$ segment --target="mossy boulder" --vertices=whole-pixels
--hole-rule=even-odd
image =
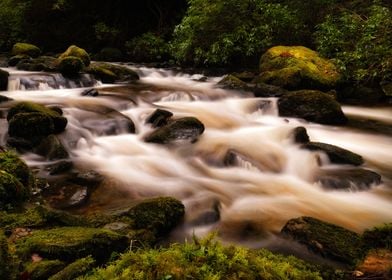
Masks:
[[[32,44],[24,43],[15,43],[12,48],[11,53],[13,56],[20,55],[27,55],[34,58],[39,56],[41,54],[41,50],[36,46]]]
[[[386,223],[386,224],[375,227],[371,229],[365,230],[362,236],[363,241],[366,247],[369,248],[382,248],[392,250],[392,223]]]
[[[341,78],[336,66],[329,60],[320,57],[318,53],[312,50],[302,46],[277,46],[269,49],[260,59],[260,81],[290,89],[330,89],[335,87]]]
[[[56,135],[51,134],[40,142],[39,146],[36,147],[34,151],[38,154],[43,156],[48,159],[51,160],[65,159],[69,157],[69,155],[67,151],[64,146]]]
[[[26,192],[24,186],[12,175],[0,169],[0,209],[4,209],[10,206],[14,206],[22,201],[26,198]]]
[[[7,239],[2,231],[0,229],[0,279],[9,279],[10,267],[9,268],[10,257],[8,248],[8,244]]]
[[[6,91],[8,87],[8,80],[9,74],[8,72],[1,69],[0,70],[0,91]]]
[[[92,74],[103,82],[111,83],[116,82],[124,83],[139,80],[139,77],[137,73],[131,69],[125,66],[117,65],[101,62],[95,62],[90,65],[90,67],[86,69],[86,72]]]
[[[33,182],[33,177],[29,168],[25,162],[15,153],[11,151],[7,151],[3,152],[0,152],[0,170],[6,171],[8,173],[13,175],[25,188],[29,188]]]
[[[152,231],[158,235],[158,236],[162,236],[166,234],[181,222],[183,217],[185,213],[185,209],[183,204],[176,199],[169,197],[159,197],[157,198],[147,199],[143,201],[134,207],[129,210],[126,215],[134,221],[133,225],[135,229],[148,229]]]
[[[285,89],[281,87],[268,84],[261,82],[257,81],[253,81],[253,84],[249,87],[249,91],[253,92],[256,98],[257,97],[280,97],[288,93],[289,92]]]
[[[88,53],[83,49],[77,46],[73,45],[72,45],[63,53],[59,56],[59,60],[61,61],[63,59],[67,57],[76,57],[80,59],[86,67],[90,65],[90,57]]]
[[[226,75],[222,80],[218,82],[218,86],[223,87],[221,88],[228,89],[244,91],[248,90],[248,88],[247,83],[246,83],[237,77],[233,75]]]
[[[48,56],[41,56],[37,58],[28,58],[20,59],[18,63],[17,62],[16,67],[18,70],[31,71],[43,71],[52,72],[56,71],[56,58]]]
[[[24,259],[28,259],[31,255],[35,253],[45,258],[52,259],[57,259],[67,261],[71,261],[91,255],[95,259],[100,262],[109,259],[112,252],[122,252],[128,247],[128,239],[124,236],[106,229],[101,229],[81,227],[61,227],[53,229],[32,231],[32,234],[22,239],[17,240],[16,245],[18,254]]]
[[[310,90],[302,90],[300,91],[296,91],[285,94],[278,100],[279,116],[301,118],[309,121],[324,124],[339,125],[347,123],[347,119],[343,112],[339,103],[331,96],[320,91]]]
[[[312,151],[320,151],[325,152],[332,163],[341,164],[348,164],[358,166],[364,163],[363,157],[359,155],[350,151],[333,145],[317,142],[310,142],[300,146],[303,148]]]
[[[84,63],[83,62],[80,58],[73,56],[68,56],[59,59],[58,64],[57,66],[60,73],[67,77],[77,77],[84,67]]]
[[[204,131],[204,125],[197,119],[193,117],[186,117],[170,121],[167,125],[161,127],[152,132],[145,137],[146,142],[161,144],[167,144],[176,142],[181,141],[195,142],[198,138]]]
[[[325,258],[351,265],[355,265],[357,261],[363,257],[365,252],[362,245],[362,241],[360,235],[342,227],[329,223],[310,217],[299,217],[301,218],[292,219],[288,221],[281,231],[282,236],[292,239],[306,246],[311,251]]]
[[[13,67],[17,65],[21,60],[27,60],[31,59],[31,57],[27,55],[23,54],[19,55],[16,55],[11,57],[8,61],[8,66]]]
[[[54,275],[47,279],[50,280],[72,280],[87,273],[89,271],[94,267],[95,261],[92,257],[88,256],[88,257],[77,260],[74,262],[70,264],[60,271]]]
[[[28,265],[26,269],[26,273],[31,280],[46,280],[51,276],[55,274],[64,268],[67,264],[62,261],[58,260],[42,260],[38,262],[34,262]]]

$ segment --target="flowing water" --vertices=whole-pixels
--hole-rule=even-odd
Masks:
[[[93,193],[88,207],[82,211],[103,210],[120,206],[135,199],[156,196],[172,196],[181,200],[186,207],[186,219],[184,225],[176,231],[175,236],[202,235],[218,229],[224,239],[247,243],[251,246],[280,231],[287,220],[304,215],[319,218],[360,232],[369,227],[392,221],[392,145],[391,136],[363,131],[355,128],[327,126],[306,122],[302,120],[277,117],[276,98],[257,98],[237,92],[216,88],[217,78],[209,78],[204,82],[199,81],[200,75],[189,75],[166,70],[139,67],[135,69],[142,78],[136,85],[123,86],[95,84],[101,94],[97,97],[81,96],[84,89],[76,87],[95,85],[89,76],[77,83],[71,83],[55,75],[39,75],[22,72],[12,72],[9,91],[0,93],[16,100],[28,100],[40,103],[61,106],[68,121],[67,130],[59,136],[76,166],[95,170],[109,178],[104,185]],[[302,149],[291,140],[291,131],[298,126],[306,127],[311,140],[337,145],[362,155],[366,161],[364,167],[382,174],[383,182],[364,191],[357,191],[354,185],[347,191],[327,190],[313,180],[320,168],[343,169],[347,167],[331,165],[325,156]],[[196,143],[181,143],[169,146],[145,143],[142,138],[153,129],[144,121],[157,107],[174,112],[174,117],[193,116],[199,119],[207,128]],[[392,126],[392,108],[373,108],[343,107],[344,111],[349,115],[380,121],[387,126]],[[32,167],[42,164],[42,158],[27,153],[24,157]],[[228,151],[235,151],[236,166],[224,165],[224,159]],[[130,117],[136,125],[136,134],[130,134],[124,121]],[[2,118],[1,142],[5,142],[7,122]],[[1,110],[6,112],[8,104],[1,104]]]

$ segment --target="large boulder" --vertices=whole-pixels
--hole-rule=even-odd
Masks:
[[[8,87],[8,81],[9,73],[6,71],[0,69],[0,91],[6,91]]]
[[[56,58],[49,56],[41,56],[37,58],[25,58],[21,59],[20,58],[15,67],[19,70],[30,71],[43,71],[52,72],[56,71]],[[13,57],[16,63],[17,59],[17,56]]]
[[[84,66],[89,66],[90,64],[90,57],[88,53],[83,49],[74,45],[73,45],[69,47],[68,48],[64,53],[62,53],[59,57],[60,60],[67,57],[76,57],[82,60]]]
[[[77,77],[84,67],[84,63],[83,62],[79,57],[71,56],[66,56],[68,57],[59,58],[59,60],[57,66],[60,73],[67,77]]]
[[[105,83],[110,83],[119,82],[124,83],[139,80],[139,77],[137,73],[131,69],[125,66],[117,65],[108,63],[100,62],[93,62],[86,70],[86,72],[94,75],[98,79]]]
[[[39,56],[41,54],[41,50],[36,46],[31,44],[25,43],[15,43],[12,48],[11,53],[13,56],[20,55],[27,55],[34,58]]]
[[[166,125],[159,128],[155,130],[145,137],[145,141],[148,142],[160,144],[167,144],[180,141],[188,141],[193,142],[197,140],[200,135],[204,132],[204,125],[197,119],[193,117],[185,117],[171,121]]]
[[[288,221],[281,231],[281,233],[284,237],[292,239],[307,247],[311,251],[325,258],[351,265],[355,265],[356,261],[363,257],[364,252],[360,235],[342,227],[329,223],[310,217],[299,217],[301,218],[292,219]]]
[[[317,142],[310,142],[302,145],[302,148],[312,151],[320,151],[325,152],[332,163],[341,164],[348,164],[358,166],[364,163],[362,156],[342,148],[333,145]]]
[[[289,117],[302,118],[309,121],[324,124],[340,125],[346,123],[347,119],[343,112],[339,103],[330,95],[319,91],[311,90],[302,90],[300,91],[296,91],[285,94],[278,100],[279,115]]]
[[[289,89],[330,89],[336,86],[341,77],[335,65],[329,60],[320,57],[318,53],[305,47],[299,46],[277,46],[269,49],[260,59],[260,74],[259,81],[279,86]]]

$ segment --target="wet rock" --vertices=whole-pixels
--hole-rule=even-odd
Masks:
[[[68,48],[64,53],[62,53],[59,57],[60,62],[63,59],[69,57],[74,57],[79,58],[84,66],[89,66],[90,64],[90,57],[88,53],[85,50],[74,45],[73,45],[69,47]]]
[[[291,133],[291,135],[295,143],[301,144],[308,143],[310,140],[305,127],[295,127]]]
[[[56,136],[52,134],[42,140],[40,144],[34,149],[34,152],[45,157],[46,158],[50,160],[63,159],[70,157],[67,151],[61,142]]]
[[[13,56],[20,55],[27,55],[34,58],[39,56],[41,54],[41,50],[36,46],[32,44],[24,43],[15,43],[12,48],[11,53]]]
[[[130,225],[128,223],[120,222],[115,222],[107,224],[103,227],[103,228],[111,230],[116,232],[123,231],[130,228]]]
[[[83,91],[81,94],[82,96],[86,96],[95,97],[99,95],[99,93],[97,89],[91,88],[93,89],[88,89]]]
[[[55,186],[58,190],[57,194],[50,197],[50,204],[53,208],[60,209],[66,209],[79,207],[85,204],[89,198],[90,192],[88,187],[74,184],[70,183],[63,183],[63,186]]]
[[[74,56],[66,56],[68,57],[59,58],[57,65],[58,71],[61,73],[66,77],[77,77],[84,67],[83,61],[79,58]]]
[[[161,127],[167,124],[169,120],[173,115],[174,114],[169,111],[160,109],[157,109],[147,118],[146,123],[150,124],[155,128]]]
[[[0,103],[11,101],[14,100],[10,98],[2,95],[0,95]]]
[[[62,160],[60,161],[55,163],[48,166],[46,169],[49,173],[49,175],[56,175],[64,173],[70,171],[73,167],[73,162],[69,160]]]
[[[363,157],[359,155],[345,149],[332,145],[323,143],[315,142],[310,142],[300,146],[303,148],[312,151],[320,151],[325,152],[332,163],[341,164],[349,164],[353,165],[358,166],[364,163]]]
[[[371,186],[381,184],[381,176],[375,172],[368,170],[360,168],[353,168],[351,169],[329,169],[321,170],[317,176],[316,181],[320,182],[323,187],[327,189],[338,190],[368,190]]]
[[[281,231],[283,237],[292,239],[304,245],[311,251],[325,258],[351,265],[355,265],[356,261],[362,257],[364,253],[360,236],[356,233],[339,226],[329,223],[310,217],[299,217],[301,218],[292,219],[288,221]]]
[[[245,71],[237,73],[232,73],[231,75],[237,78],[246,83],[250,83],[256,76],[257,75],[253,72]]]
[[[220,210],[221,207],[219,201],[215,201],[211,209],[206,210],[201,213],[189,222],[189,224],[196,226],[200,226],[207,225],[215,223],[219,221],[221,217]]]
[[[6,91],[8,87],[8,80],[9,74],[8,72],[1,69],[0,70],[0,91]]]
[[[52,72],[56,71],[56,58],[47,56],[40,56],[40,57],[32,59],[30,58],[26,59],[22,59],[17,63],[16,67],[18,70],[31,71],[43,71]]]
[[[302,118],[306,120],[318,123],[325,124],[338,125],[345,124],[347,120],[338,102],[332,97],[320,91],[303,90],[299,91],[291,92],[282,96],[278,102],[279,115],[282,116],[289,117]]]
[[[117,82],[124,83],[133,82],[140,79],[139,78],[138,74],[134,71],[127,67],[108,63],[98,62],[93,62],[90,67],[86,69],[86,72],[92,74],[105,83],[110,83]]]
[[[17,65],[21,60],[29,60],[31,57],[27,55],[15,55],[17,56],[12,56],[8,61],[8,65],[11,67],[13,67]]]
[[[271,85],[257,81],[257,79],[252,81],[255,84],[248,89],[253,92],[256,97],[280,97],[289,92],[281,87],[272,85]]]
[[[204,132],[204,125],[197,119],[193,117],[185,117],[171,121],[166,125],[157,129],[145,137],[145,141],[147,142],[161,144],[166,144],[178,141],[188,141],[192,142],[196,141],[199,136]]]
[[[83,127],[87,129],[93,133],[97,135],[116,135],[124,133],[135,133],[135,126],[132,120],[126,116],[121,114],[109,114],[107,115],[103,115],[97,116],[91,119],[86,119],[82,121]]]
[[[244,82],[238,78],[232,75],[226,75],[222,80],[218,82],[218,86],[219,86],[225,89],[229,89],[243,91],[247,91],[248,89],[248,85]]]
[[[104,176],[93,170],[88,170],[90,171],[80,172],[78,173],[70,179],[70,181],[76,184],[82,185],[90,187],[95,187],[99,185],[104,179]]]
[[[277,46],[269,49],[260,59],[260,74],[259,81],[269,84],[283,87],[287,89],[330,89],[336,86],[341,77],[335,65],[329,60],[320,57],[318,53],[310,49],[300,46]]]

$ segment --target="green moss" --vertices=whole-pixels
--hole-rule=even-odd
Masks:
[[[222,87],[227,89],[242,90],[247,90],[248,87],[247,84],[235,76],[233,75],[228,75],[225,77],[220,81],[219,81],[218,85],[222,86]]]
[[[61,58],[60,58],[58,62],[58,68],[59,72],[68,77],[73,77],[78,76],[79,72],[84,68],[84,64],[82,60],[80,58],[73,56],[69,56]]]
[[[7,240],[2,231],[0,231],[0,279],[9,279],[10,268],[8,266],[10,260],[8,259],[10,258],[9,253]]]
[[[139,229],[148,229],[153,231],[158,235],[163,235],[167,233],[177,225],[182,219],[185,213],[184,206],[181,202],[173,198],[169,197],[160,197],[158,198],[146,199],[128,211],[127,216],[134,220],[134,228]]]
[[[6,91],[8,87],[8,81],[9,73],[6,71],[0,69],[0,91]]]
[[[330,61],[319,56],[317,52],[301,46],[277,46],[270,49],[261,57],[260,64],[260,78],[262,82],[284,87],[290,89],[308,88],[327,89],[335,87],[341,77],[337,70],[336,66]]]
[[[27,188],[31,187],[32,184],[34,179],[32,174],[29,168],[25,162],[15,153],[11,151],[7,151],[5,152],[0,152],[0,170],[3,170],[11,174],[16,178]]]
[[[37,57],[40,55],[41,51],[37,46],[31,44],[25,43],[16,43],[12,48],[12,52],[11,50],[12,55],[16,56],[17,55],[27,55],[31,57]]]
[[[122,252],[128,245],[128,241],[126,237],[109,230],[83,227],[63,227],[47,230],[39,230],[33,231],[31,235],[17,241],[16,245],[18,254],[24,259],[28,259],[34,252],[45,258],[70,261],[90,255],[101,262],[109,258],[111,253],[115,251]]]
[[[112,73],[116,76],[115,81],[118,82],[128,82],[135,81],[139,79],[139,77],[137,73],[131,69],[127,67],[113,64],[100,62],[95,62],[97,63],[92,63],[92,64],[87,71],[89,73],[94,74],[98,76],[98,78],[104,78],[108,79],[108,83],[112,78]]]
[[[125,254],[117,261],[105,268],[99,269],[80,279],[142,279],[146,280],[159,279],[220,279],[224,280],[245,279],[261,279],[265,280],[288,279],[322,279],[317,269],[293,257],[286,257],[279,255],[275,255],[266,250],[253,250],[237,246],[223,246],[209,237],[203,240],[196,240],[191,243],[179,244],[175,244],[167,248],[143,250],[139,250]]]
[[[5,209],[11,206],[14,206],[19,203],[26,199],[28,191],[26,191],[23,185],[12,175],[0,169],[0,209]]]
[[[43,260],[38,262],[32,263],[27,266],[26,271],[29,275],[29,279],[34,280],[46,280],[51,276],[55,274],[64,268],[67,265],[63,262],[58,260]]]
[[[302,217],[288,221],[282,230],[282,234],[293,239],[306,246],[310,250],[317,254],[330,259],[351,265],[355,265],[357,261],[363,257],[365,252],[363,248],[360,236],[356,233],[336,225],[332,224],[309,217]]]
[[[79,276],[81,276],[85,274],[92,269],[95,263],[95,261],[92,257],[88,256],[88,257],[81,259],[78,260],[70,264],[66,267],[48,279],[49,280],[71,280],[75,279]]]
[[[371,229],[365,230],[365,231],[362,236],[363,241],[365,246],[369,248],[383,248],[387,249],[392,250],[392,223],[388,223],[383,225],[375,227]]]
[[[61,60],[67,57],[76,57],[82,60],[82,61],[85,66],[89,66],[90,64],[90,57],[88,53],[85,50],[74,45],[72,45],[62,54],[60,55],[59,59]]]
[[[100,80],[104,83],[113,83],[116,81],[117,77],[118,76],[111,71],[107,69],[100,66],[95,65],[91,65],[90,67],[86,69],[87,72],[94,75],[95,78]]]

